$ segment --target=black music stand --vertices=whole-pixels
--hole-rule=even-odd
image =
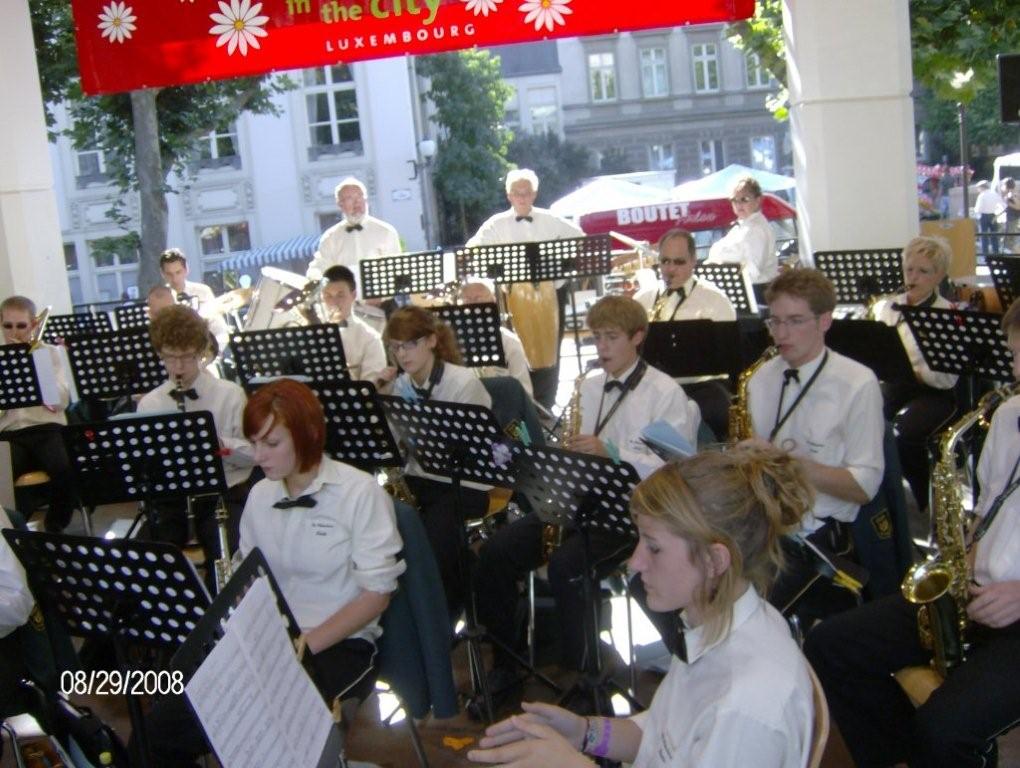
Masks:
[[[148,327],[149,323],[149,317],[146,304],[139,303],[118,306],[114,310],[114,319],[118,330],[124,330],[130,328]]]
[[[473,691],[481,694],[487,718],[491,722],[493,718],[492,701],[481,652],[481,642],[486,639],[496,644],[539,680],[556,692],[561,690],[553,681],[539,672],[512,649],[490,635],[478,624],[474,586],[469,560],[466,520],[460,495],[461,481],[466,480],[502,487],[514,487],[511,441],[503,433],[491,411],[483,406],[436,401],[410,401],[396,396],[380,396],[383,407],[410,454],[427,472],[450,478],[460,523],[458,527],[460,572],[468,593],[465,615],[465,628],[457,639],[467,641]]]
[[[106,422],[68,425],[63,430],[63,439],[71,465],[76,474],[82,502],[89,506],[138,500],[144,502],[144,510],[150,513],[155,509],[152,502],[159,499],[224,493],[227,488],[213,415],[207,411],[138,416]],[[155,521],[150,520],[150,530],[155,531]],[[141,511],[131,529],[140,521]]]
[[[451,326],[455,334],[465,366],[470,367],[478,367],[491,366],[506,367],[507,363],[503,346],[499,309],[496,303],[428,307],[435,315]]]
[[[826,335],[826,345],[833,350],[870,368],[879,380],[887,382],[914,381],[915,375],[897,329],[879,321],[854,319],[834,320]]]
[[[258,577],[267,578],[289,635],[293,641],[300,635],[301,631],[264,556],[259,549],[255,547],[234,571],[230,579],[197,621],[190,634],[171,659],[170,670],[182,672],[186,682],[191,678],[225,632],[225,622]],[[343,766],[343,735],[335,723],[316,768],[327,768]],[[315,672],[310,662],[310,654],[305,654],[302,665],[318,688]]]
[[[647,363],[675,378],[701,376],[738,374],[743,369],[740,351],[740,335],[738,323],[734,321],[684,320],[649,323],[648,329],[641,356]]]
[[[1013,381],[1012,357],[1001,327],[1001,315],[950,308],[897,306],[920,348],[925,361],[932,371],[967,376],[975,376],[1001,382]]]
[[[145,393],[164,383],[167,377],[166,371],[153,347],[147,328],[136,328],[123,331],[102,333],[93,335],[71,335],[66,340],[70,364],[80,398],[96,399],[113,398]]]
[[[0,411],[36,406],[42,404],[42,394],[29,344],[0,344]]]
[[[92,335],[111,332],[113,328],[108,314],[104,313],[89,314],[49,315],[43,334],[43,341],[52,344],[58,344],[68,336],[77,335]]]
[[[741,265],[732,263],[712,264],[701,262],[695,266],[695,274],[709,281],[722,291],[729,299],[738,315],[756,315],[759,311],[759,306],[753,290]]]
[[[485,276],[501,284],[563,280],[571,281],[570,293],[573,316],[577,318],[575,278],[608,274],[612,271],[611,238],[607,233],[582,237],[522,243],[488,245],[460,248],[455,251],[456,273],[458,281],[472,275]],[[575,332],[575,346],[579,367],[581,364],[580,336]]]
[[[413,293],[428,293],[443,285],[443,265],[444,255],[441,250],[415,252],[361,260],[359,264],[361,283],[361,299],[388,298],[400,295],[406,296]]]
[[[238,380],[246,388],[253,377],[273,377],[293,375],[307,376],[314,381],[332,381],[349,379],[340,330],[337,324],[329,324],[248,331],[244,331],[233,335],[230,339]]]
[[[582,538],[584,561],[582,592],[586,608],[584,627],[587,648],[583,673],[575,685],[560,698],[561,705],[577,697],[590,697],[595,714],[613,714],[602,709],[609,700],[608,687],[624,696],[636,709],[642,706],[625,689],[606,677],[603,671],[600,651],[596,563],[592,562],[590,534],[594,531],[620,536],[621,549],[637,537],[629,512],[630,497],[638,481],[637,473],[629,463],[617,463],[606,457],[582,454],[548,446],[519,447],[515,452],[516,490],[526,497],[541,520],[550,524],[574,526]]]
[[[125,539],[108,539],[6,529],[3,534],[25,569],[32,592],[38,602],[53,608],[71,636],[112,640],[123,681],[144,680],[147,673],[140,672],[137,679],[128,667],[127,648],[133,644],[166,648],[182,644],[209,604],[209,597],[192,565],[178,548],[168,543]],[[125,692],[133,734],[137,735],[143,766],[150,763],[142,713],[136,696],[128,688]]]
[[[836,290],[838,304],[866,304],[871,297],[885,294],[896,293],[903,286],[902,249],[870,249],[866,250],[832,251],[818,251],[813,254],[814,265],[831,280]]]
[[[986,255],[985,260],[990,272],[1003,313],[1020,294],[1020,257],[1000,255]]]
[[[366,471],[375,471],[382,468],[403,466],[403,462],[397,443],[390,429],[379,396],[371,383],[363,381],[339,381],[330,383],[324,382],[312,382],[308,385],[313,390],[323,407],[326,420],[326,452],[333,458]]]

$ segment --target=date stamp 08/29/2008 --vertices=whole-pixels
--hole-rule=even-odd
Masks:
[[[124,672],[118,670],[66,671],[60,673],[59,682],[60,692],[65,695],[146,695],[181,694],[184,690],[184,676],[182,671],[131,670]]]

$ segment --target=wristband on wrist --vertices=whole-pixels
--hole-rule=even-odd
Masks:
[[[585,717],[586,725],[584,735],[581,744],[581,753],[587,753],[593,747],[598,737],[596,729],[593,726],[592,717]]]
[[[597,745],[591,748],[588,753],[592,756],[597,757],[604,757],[608,755],[612,728],[612,722],[611,718],[600,718],[601,733],[600,734],[601,737]]]

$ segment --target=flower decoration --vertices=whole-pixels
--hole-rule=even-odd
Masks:
[[[481,15],[487,17],[490,12],[495,13],[498,9],[498,5],[504,0],[463,0],[466,4],[467,10],[473,12],[475,16]]]
[[[237,49],[243,57],[247,55],[249,46],[255,49],[260,49],[258,37],[267,37],[268,33],[261,27],[267,23],[270,17],[258,15],[262,8],[262,2],[251,4],[250,0],[230,0],[229,5],[222,0],[218,3],[221,13],[211,13],[209,18],[217,24],[209,29],[210,34],[219,36],[216,42],[217,48],[227,44],[227,54],[232,55]]]
[[[534,22],[535,30],[540,31],[543,26],[550,32],[554,30],[554,25],[565,25],[564,15],[572,14],[572,10],[567,7],[572,0],[528,0],[519,6],[518,10],[526,14],[524,24]]]
[[[136,28],[135,22],[137,18],[133,13],[133,7],[127,7],[125,2],[118,2],[114,1],[103,8],[103,12],[99,16],[100,22],[97,27],[102,30],[101,36],[109,39],[110,42],[122,43],[131,37]]]

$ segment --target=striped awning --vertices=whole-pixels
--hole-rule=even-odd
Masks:
[[[269,245],[237,253],[221,265],[221,269],[231,269],[244,272],[256,267],[271,264],[276,264],[289,261],[293,259],[311,260],[317,251],[320,235],[302,235]]]

